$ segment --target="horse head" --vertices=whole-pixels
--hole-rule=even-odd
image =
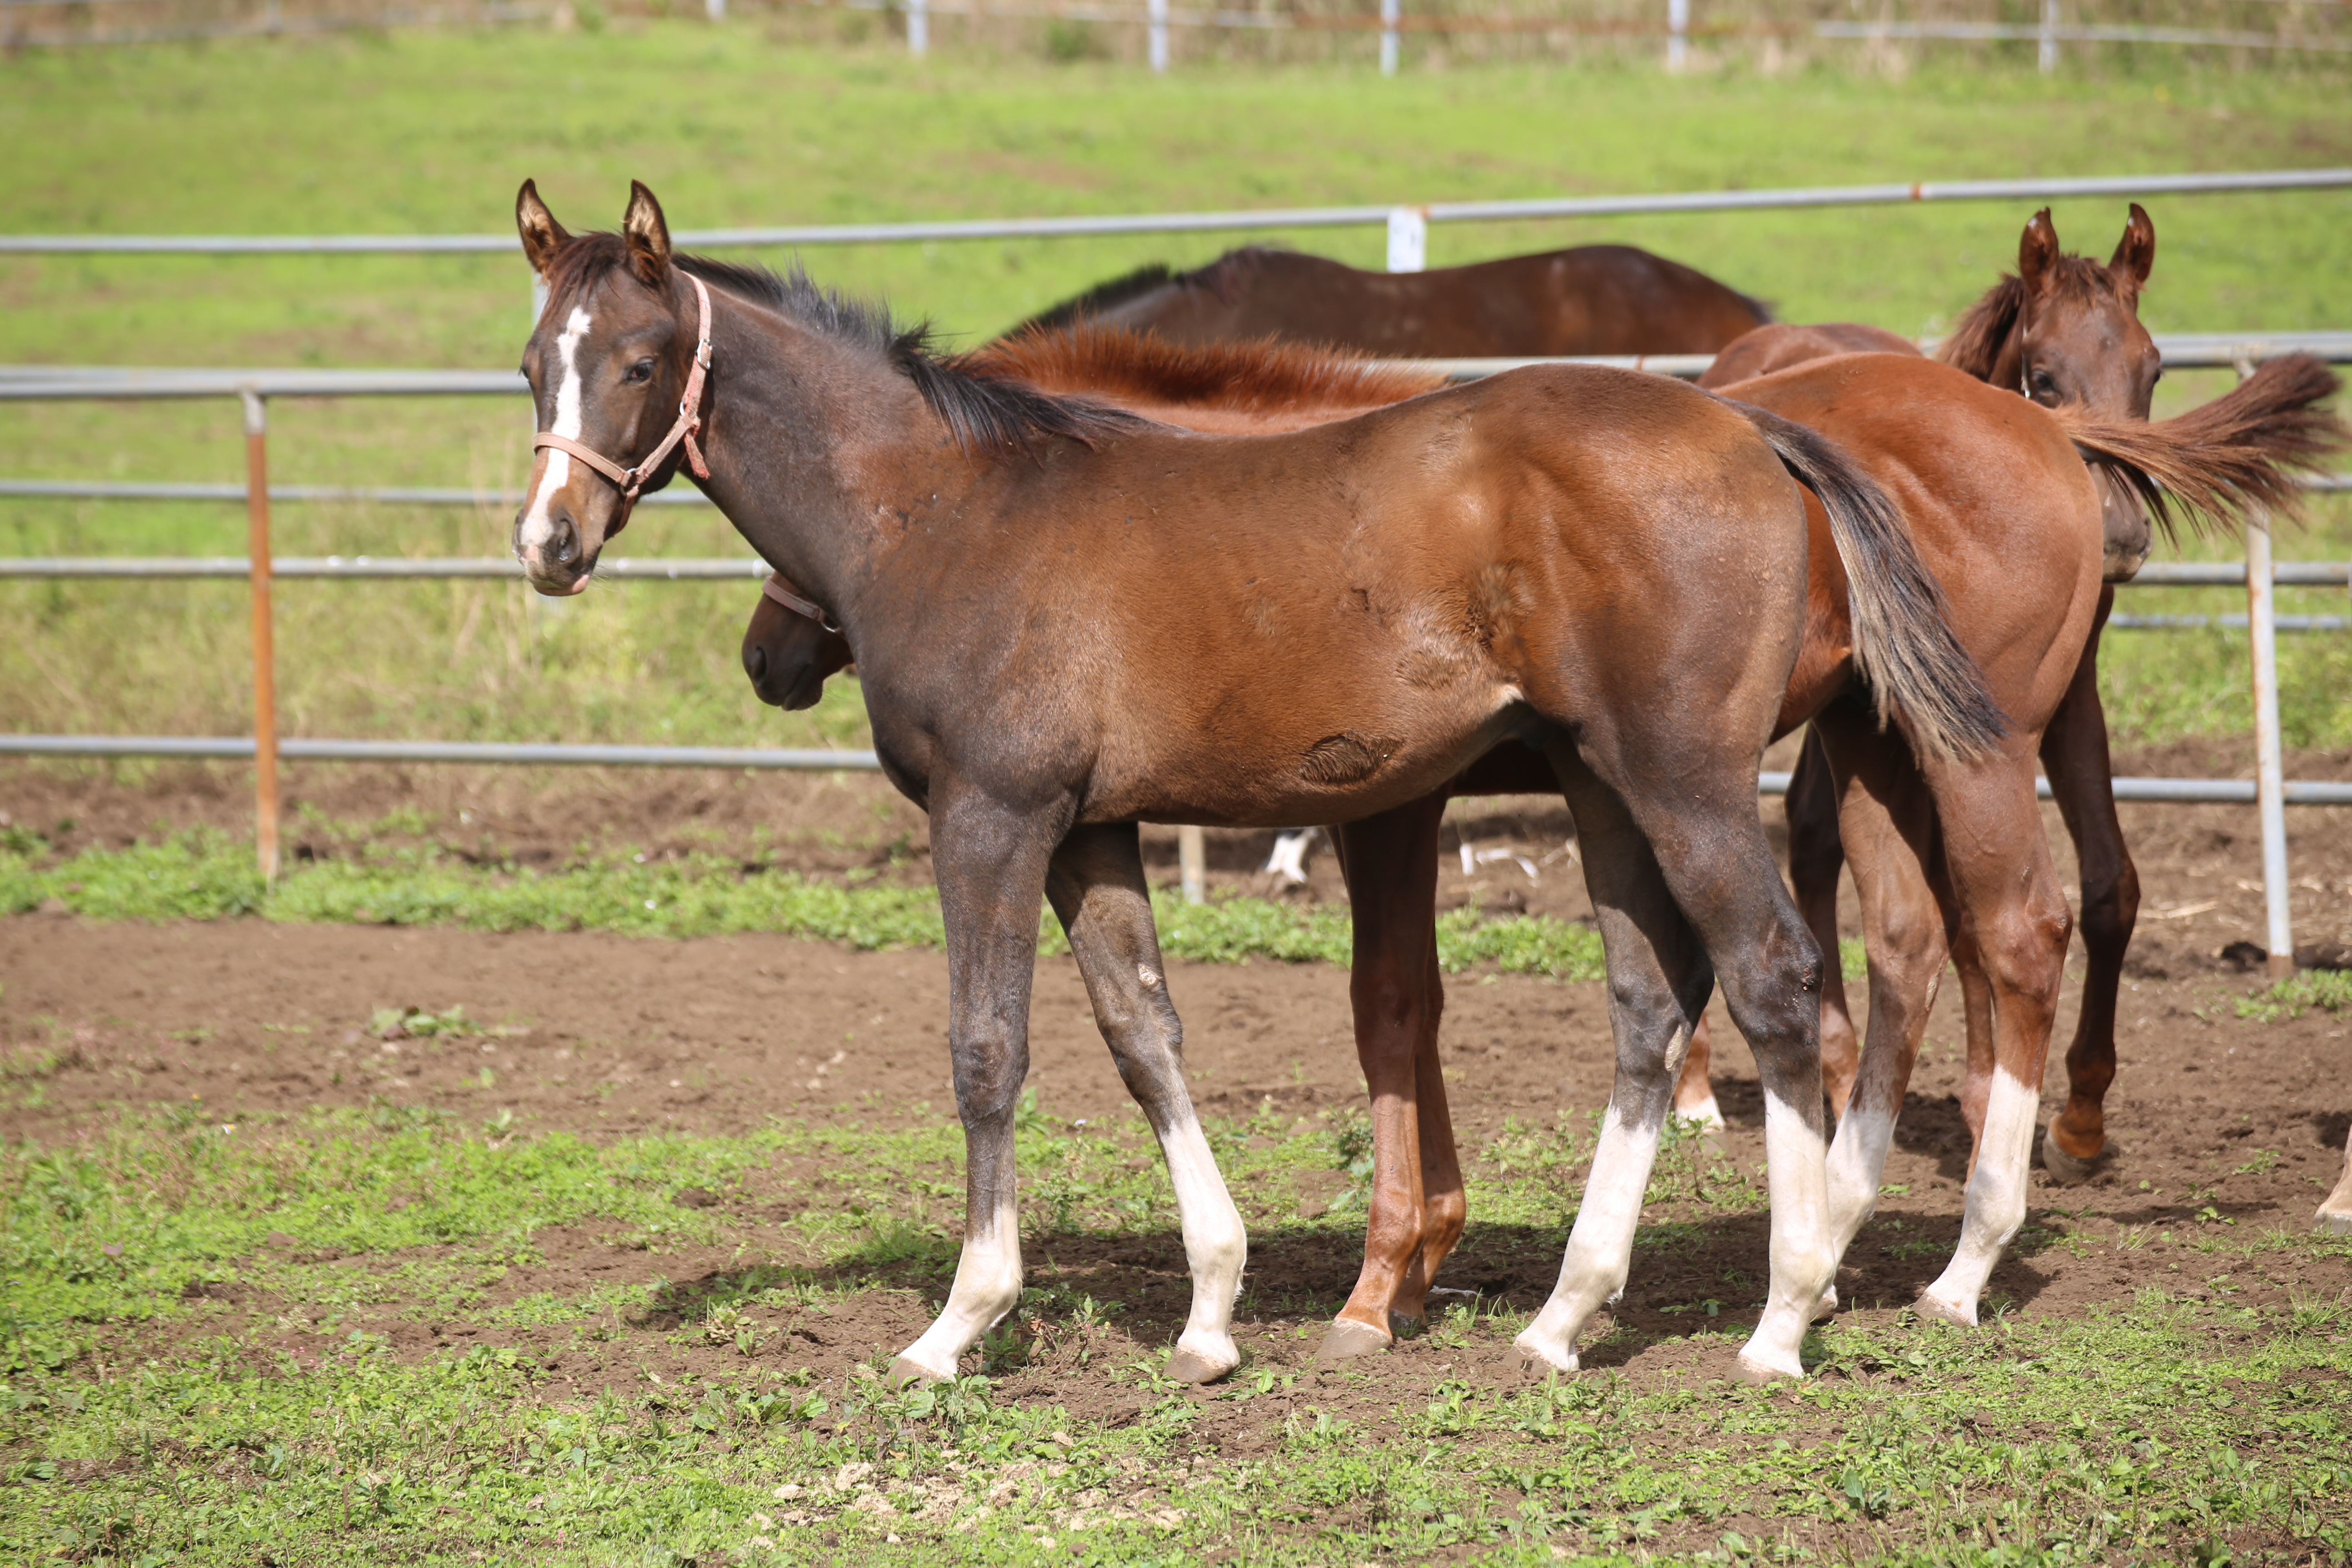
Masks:
[[[805,710],[819,701],[825,679],[852,664],[854,656],[844,635],[830,626],[780,577],[772,577],[754,608],[742,642],[741,656],[746,673],[761,701],[791,710]]]
[[[583,590],[604,544],[625,526],[638,494],[667,483],[683,458],[700,463],[696,440],[709,321],[707,295],[671,264],[671,243],[660,206],[647,188],[635,182],[620,234],[567,234],[527,180],[517,196],[517,222],[526,256],[548,289],[548,301],[526,349],[520,367],[535,396],[539,433],[534,466],[515,521],[512,546],[530,583],[544,595],[570,595]]]

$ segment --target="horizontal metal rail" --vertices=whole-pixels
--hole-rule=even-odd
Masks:
[[[2107,622],[2107,630],[2246,629],[2251,623],[2248,613],[2210,616],[2189,615],[2114,615]],[[2329,616],[2276,615],[2272,624],[2280,632],[2332,632],[2352,629],[2352,617]]]
[[[1420,207],[1431,223],[1516,220],[1999,200],[2045,200],[2110,195],[2244,194],[2352,187],[2352,169],[2324,169],[1861,184],[1842,186],[1430,203]],[[708,248],[779,247],[1386,226],[1398,203],[1328,207],[837,225],[780,226],[677,231],[677,244]],[[283,255],[513,253],[520,248],[515,234],[271,236],[0,235],[0,254]]]
[[[90,500],[149,501],[216,501],[245,505],[250,498],[247,486],[231,483],[163,483],[26,479],[0,479],[0,498]],[[488,491],[453,487],[354,487],[304,485],[271,485],[267,493],[273,503],[368,503],[412,506],[501,507],[520,504],[521,491]],[[639,506],[709,505],[708,498],[688,484],[640,496]]]
[[[248,557],[0,557],[0,578],[81,579],[247,579],[251,574]],[[509,557],[272,557],[269,574],[274,577],[371,579],[523,579],[520,563]],[[599,561],[595,574],[598,579],[682,581],[756,580],[766,577],[772,568],[758,557],[622,558]]]
[[[88,556],[80,557],[0,557],[0,578],[245,578],[250,572],[249,559],[242,556],[182,557]],[[510,557],[376,557],[363,556],[273,557],[273,576],[327,578],[522,578],[520,564]],[[765,577],[771,567],[758,557],[613,557],[599,562],[596,576],[629,580],[726,580]],[[2242,585],[2246,579],[2243,563],[2166,563],[2149,564],[2122,587],[2195,587]],[[2305,588],[2346,585],[2352,578],[2352,565],[2340,562],[2287,562],[2275,564],[2272,581],[2282,586]],[[2185,622],[2201,617],[2171,617]]]
[[[287,760],[434,763],[682,767],[797,771],[879,771],[878,757],[871,751],[793,750],[434,742],[380,742],[282,738],[278,753]],[[250,760],[257,754],[254,741],[242,737],[149,737],[0,734],[0,753],[32,756]],[[2255,799],[2252,780],[2119,777],[2113,781],[2117,801],[2197,804],[2247,804]],[[2288,805],[2352,806],[2352,783],[2290,781],[2285,787]],[[1759,773],[1759,795],[1785,795],[1790,775],[1780,771]],[[2052,798],[2046,779],[2036,779],[2039,797]]]
[[[337,370],[0,365],[0,401],[149,400],[257,395],[267,397],[404,396],[526,395],[529,389],[518,372],[341,369]],[[2310,353],[2336,363],[2352,363],[2352,331],[2233,334],[2158,334],[2154,341],[2171,369],[2234,368],[2290,353]],[[1415,370],[1462,382],[1535,364],[1589,364],[1695,378],[1714,363],[1712,354],[1402,360],[1370,362],[1380,367]],[[0,493],[85,494],[59,488],[41,491],[16,490]],[[9,486],[66,483],[11,479]]]
[[[2153,26],[2083,24],[2047,26],[2032,24],[1945,22],[1858,22],[1820,21],[1811,26],[1812,36],[1825,39],[1873,39],[2126,43],[2326,52],[2352,51],[2352,40],[2315,35],[2201,29]]]
[[[2120,803],[2204,804],[2253,804],[2256,799],[2256,783],[2251,779],[2191,779],[2117,775],[2112,781],[2115,799]],[[2317,806],[2352,806],[2352,782],[2290,781],[2285,784],[2285,804]],[[1786,795],[1791,775],[1784,771],[1759,773],[1759,794],[1767,796]],[[2047,778],[2036,776],[2037,797],[2046,802],[2053,798]]]
[[[798,771],[879,771],[874,751],[788,750],[613,745],[436,742],[388,742],[280,738],[277,749],[288,760],[350,762],[735,768]],[[237,760],[252,761],[257,754],[255,742],[248,737],[114,736],[0,734],[0,754]]]

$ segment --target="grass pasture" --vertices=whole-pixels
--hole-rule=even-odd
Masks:
[[[916,67],[887,48],[811,50],[736,29],[664,24],[596,36],[422,34],[273,45],[27,55],[0,65],[0,134],[44,153],[0,166],[0,211],[10,229],[119,232],[500,232],[526,173],[575,226],[613,223],[631,175],[650,180],[680,226],[1373,203],[1415,198],[2347,163],[2352,150],[2334,78],[2147,64],[2120,73],[2057,78],[1933,65],[1899,84],[1822,68],[1776,79],[1738,70],[1666,84],[1645,69],[1507,67],[1378,78],[1346,67],[1202,68],[1153,80],[1123,67],[957,53]],[[279,702],[290,734],[856,744],[863,720],[851,687],[807,717],[761,710],[736,671],[733,647],[749,593],[738,585],[608,584],[583,604],[551,608],[517,585],[290,584],[279,590]],[[516,259],[492,257],[242,258],[28,258],[0,260],[0,362],[503,367],[520,350],[529,290]],[[1771,300],[1788,320],[1863,319],[1916,332],[1937,331],[2011,263],[2025,211],[1995,205],[1439,226],[1432,264],[1544,246],[1627,239],[1691,261]],[[20,731],[238,733],[249,707],[236,645],[241,590],[230,584],[0,584],[0,613],[27,634],[0,642],[0,721]],[[2352,323],[2340,237],[2352,196],[2336,193],[2158,201],[2160,254],[2145,315],[2160,331],[2305,329]],[[878,295],[967,342],[1144,260],[1195,264],[1248,238],[1302,244],[1378,265],[1377,230],[830,248],[803,258],[824,280]],[[520,405],[384,399],[275,407],[272,472],[282,483],[516,485],[530,456]],[[0,405],[0,468],[22,477],[228,480],[242,474],[236,410],[226,405]],[[2125,742],[2238,732],[2246,725],[2241,634],[2119,634],[2105,666]],[[245,532],[236,507],[12,501],[0,510],[0,547],[12,553],[240,553]],[[497,553],[505,548],[502,514],[289,505],[277,520],[285,553]],[[2291,637],[2283,646],[2283,697],[2291,744],[2352,745],[2352,658],[2342,637]],[[706,554],[739,548],[709,512],[646,511],[615,547],[634,554]],[[2069,243],[2104,256],[2121,226],[2120,202],[2074,202],[2055,213]],[[2284,555],[2352,553],[2352,506],[2325,502]],[[2128,601],[2164,612],[2232,608],[2231,595],[2166,592]],[[2165,408],[2217,394],[2221,374],[2168,380]],[[2341,595],[2291,594],[2287,613],[2336,611]]]
[[[2339,975],[2260,988],[2206,962],[2250,875],[2214,811],[2150,873],[2158,964],[2131,980],[2116,1118],[2130,1164],[2034,1205],[1974,1333],[1916,1321],[1904,1307],[1951,1251],[1966,1172],[1956,995],[1944,998],[1845,1313],[1812,1336],[1803,1385],[1749,1390],[1728,1374],[1759,1294],[1764,1231],[1759,1098],[1725,1027],[1726,1141],[1675,1135],[1653,1179],[1631,1289],[1572,1379],[1521,1380],[1508,1348],[1557,1269],[1606,1079],[1606,997],[1590,924],[1464,895],[1441,929],[1474,1223],[1427,1332],[1359,1372],[1307,1367],[1360,1243],[1370,1135],[1341,1012],[1349,929],[1334,905],[1238,897],[1159,908],[1210,1138],[1253,1234],[1236,1377],[1191,1391],[1158,1375],[1187,1293],[1169,1188],[1149,1134],[1118,1093],[1056,933],[1041,930],[1038,1067],[1020,1133],[1029,1290],[950,1387],[893,1392],[878,1376],[952,1279],[962,1152],[943,1074],[938,910],[887,811],[822,875],[755,837],[635,855],[589,780],[576,847],[523,864],[457,812],[357,826],[292,811],[289,836],[324,847],[264,889],[245,841],[202,832],[132,844],[26,812],[85,780],[158,798],[185,775],[68,763],[1,774],[0,1014],[0,1562],[126,1564],[1580,1562],[2341,1564],[2352,1556],[2352,1243],[2305,1228],[2347,1136],[2335,1090],[2352,1005]],[[1232,66],[1156,79],[1105,63],[782,45],[749,27],[619,23],[604,34],[418,34],[0,58],[0,229],[136,232],[499,231],[525,173],[579,226],[612,222],[631,174],[654,184],[678,227],[2352,163],[2338,77],[2148,63],[2084,77],[1928,66],[1906,79],[1524,67],[1407,72]],[[854,680],[800,716],[759,708],[735,664],[749,585],[612,584],[565,606],[499,584],[283,584],[279,701],[294,734],[853,746],[866,734]],[[522,342],[527,283],[509,258],[176,260],[0,258],[0,362],[504,366]],[[2009,263],[2023,209],[1951,207],[1439,228],[1432,262],[1602,238],[1651,244],[1774,300],[1783,315],[1936,331]],[[247,721],[239,585],[0,582],[0,723],[13,730],[238,733]],[[2158,203],[2158,330],[2352,327],[2345,193]],[[970,340],[1139,261],[1198,262],[1246,237],[1290,241],[1377,263],[1378,234],[1338,232],[817,251],[811,268]],[[281,482],[512,485],[529,454],[521,402],[282,404],[271,412]],[[241,471],[230,406],[1,405],[0,476],[227,480]],[[2106,695],[2123,744],[2239,736],[2247,727],[2242,633],[2111,634]],[[0,552],[239,553],[236,508],[0,501]],[[505,547],[498,512],[285,507],[285,553],[494,554]],[[2282,639],[2289,743],[2352,748],[2352,637]],[[645,510],[621,549],[696,556],[740,549],[712,514]],[[2352,502],[2335,499],[2280,553],[2352,554]],[[2069,243],[2105,254],[2121,203],[2059,207]],[[2298,846],[2314,900],[2352,891],[2341,858]],[[2242,609],[2229,593],[2163,593],[2132,608]],[[2222,376],[2168,379],[2159,413],[2221,390]],[[2343,613],[2341,594],[2285,595],[2286,612]]]

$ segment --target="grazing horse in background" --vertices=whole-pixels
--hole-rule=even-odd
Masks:
[[[1430,917],[1440,799],[1429,799],[1339,831],[1357,917],[1355,991],[1360,1049],[1373,1094],[1379,1153],[1365,1278],[1327,1347],[1338,1354],[1378,1347],[1393,1329],[1373,1309],[1410,1321],[1462,1224],[1461,1191],[1434,1045],[1442,993]],[[1084,332],[992,345],[965,361],[976,370],[1066,391],[1087,388],[1173,421],[1228,428],[1238,415],[1270,427],[1385,396],[1410,395],[1437,384],[1434,377],[1263,347],[1181,351],[1119,334]],[[2074,574],[2094,595],[2105,551],[2105,514],[2095,505],[2011,517],[2018,498],[1995,491],[1982,508],[1991,523],[1948,502],[1937,516],[1971,524],[1945,541],[1955,552],[1937,563],[1945,581],[1991,605],[1979,628],[2014,651],[2025,639],[1999,619],[2020,612],[2002,599],[2006,574],[2069,531],[2079,547]],[[2042,489],[2079,500],[2083,466],[2063,443],[2040,468],[2020,468],[2017,453],[1979,439],[1971,452],[1962,432],[2014,406],[1948,372],[1935,372],[1912,353],[1913,374],[1941,374],[1941,396],[1917,397],[1929,419],[1948,416],[1941,402],[1960,398],[1944,461],[2016,479],[2030,507]],[[762,602],[745,642],[779,668],[803,668],[829,658],[821,626]],[[2012,1221],[1994,1213],[2023,1198],[2022,1164],[2004,1194],[1970,1190],[1978,1242],[1947,1312],[1972,1311],[1976,1289],[1959,1288],[1978,1265],[1987,1269]],[[1546,789],[1539,760],[1507,743],[1450,783],[1449,795]],[[1885,1142],[1853,1152],[1847,1222],[1858,1226],[1873,1197]],[[2199,425],[2205,447],[2221,450],[2277,434],[2263,413],[2224,429],[2216,415]],[[2143,455],[2210,500],[2212,466],[2183,465],[2172,439],[2152,444]],[[2068,615],[2083,595],[2063,596],[2042,634],[2061,666],[2069,655]],[[2014,853],[2041,841],[2028,768],[2022,809],[2006,834]],[[2064,945],[2036,947],[2029,910],[2022,963],[2039,963],[2041,978],[2053,984]],[[2007,873],[1979,874],[1973,906],[1996,905],[1978,924],[1994,926]],[[2045,659],[2020,704],[2045,709],[2053,681]],[[2011,1042],[2011,1077],[2025,1069],[2016,1058],[2047,1047],[2046,996],[2040,1038]],[[2269,409],[2272,389],[2251,387],[2224,403]],[[1864,752],[1885,740],[1858,737]]]
[[[1257,247],[1236,249],[1203,268],[1178,274],[1158,264],[1100,285],[1014,328],[1007,337],[1082,324],[1149,331],[1187,345],[1272,339],[1341,348],[1391,358],[1610,355],[1712,353],[1773,318],[1764,304],[1682,264],[1630,246],[1596,245],[1409,273],[1371,272],[1310,254]]]
[[[1641,1198],[1692,1024],[1718,981],[1764,1077],[1771,1205],[1770,1300],[1742,1356],[1752,1376],[1801,1375],[1804,1325],[1832,1278],[1817,1027],[1821,958],[1784,888],[1756,812],[1757,767],[1805,632],[1808,556],[1843,557],[1852,628],[1844,656],[1927,756],[1976,757],[1997,746],[2004,726],[1885,496],[1825,440],[1787,421],[1657,377],[1588,366],[1536,366],[1286,435],[1230,437],[1177,432],[1105,405],[959,371],[880,315],[794,279],[675,254],[658,203],[636,184],[619,234],[568,235],[526,183],[516,213],[524,250],[550,292],[523,358],[541,429],[514,541],[527,580],[544,595],[578,593],[641,492],[686,467],[742,535],[847,638],[886,776],[929,812],[950,967],[950,1042],[968,1153],[966,1239],[946,1308],[895,1365],[900,1379],[952,1377],[961,1353],[1016,1303],[1022,1279],[1013,1144],[1042,902],[1063,921],[1108,1046],[1169,1161],[1194,1294],[1170,1375],[1207,1382],[1238,1364],[1230,1330],[1246,1238],[1189,1100],[1139,851],[1140,821],[1286,826],[1368,817],[1428,796],[1502,742],[1534,749],[1578,816],[1610,970],[1620,1079],[1554,1300],[1521,1344],[1552,1364],[1572,1364],[1574,1330],[1625,1278]]]
[[[2113,606],[2113,584],[2135,574],[2151,542],[2147,512],[2131,490],[2095,467],[2109,539],[2106,587],[2072,687],[2042,735],[2042,761],[2077,854],[2086,967],[2076,1030],[2067,1054],[2069,1103],[2054,1116],[2042,1149],[2045,1167],[2061,1181],[2084,1180],[2105,1150],[2103,1098],[2115,1074],[2115,1026],[2122,966],[2136,919],[2139,885],[2115,806],[2107,732],[2095,678],[2099,639]],[[2036,213],[2021,236],[2019,266],[1969,310],[1938,351],[1941,359],[1995,386],[2021,393],[2044,406],[2074,405],[2105,420],[2147,420],[2161,357],[2136,314],[2138,297],[2152,270],[2157,239],[2149,216],[2135,202],[2118,245],[2106,265],[2062,251],[2048,208]],[[1791,885],[1824,952],[1836,951],[1838,876],[1843,860],[1826,762],[1809,742],[1793,773],[1787,799]],[[1721,353],[1698,384],[1718,388],[1828,355],[1862,349],[1916,353],[1909,342],[1874,327],[1841,323],[1817,326],[1777,324],[1747,335]],[[1823,1070],[1835,1110],[1843,1110],[1858,1057],[1842,973],[1831,973],[1824,981]],[[1687,1058],[1677,1092],[1677,1112],[1706,1123],[1721,1121],[1707,1077],[1711,1046],[1704,1025]],[[1969,1081],[1961,1100],[1972,1133],[1980,1133],[1991,1069],[1978,1005],[1970,1005]],[[1979,997],[1970,954],[1955,952],[1970,997]]]

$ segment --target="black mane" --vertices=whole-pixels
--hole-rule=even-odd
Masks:
[[[1020,381],[975,375],[940,358],[928,321],[901,329],[883,304],[857,300],[815,283],[796,262],[788,272],[674,252],[671,259],[678,268],[740,299],[774,310],[829,337],[868,349],[908,377],[965,451],[1030,451],[1050,437],[1068,437],[1091,447],[1097,439],[1147,427],[1150,421],[1090,399],[1050,395]],[[562,300],[627,263],[626,243],[616,233],[593,232],[578,236],[555,259],[549,282],[552,297]]]

